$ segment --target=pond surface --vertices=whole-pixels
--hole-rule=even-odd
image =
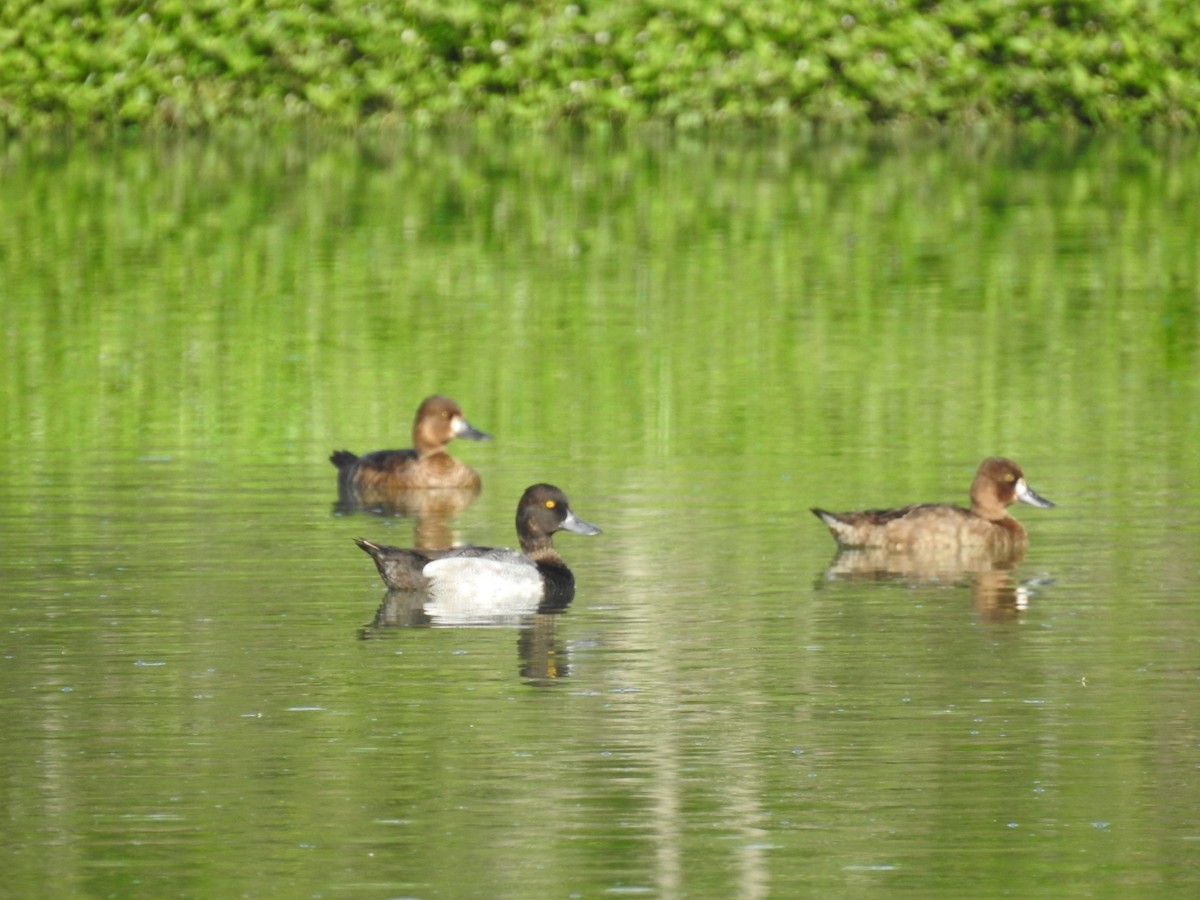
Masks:
[[[0,152],[0,451],[0,745],[0,867],[13,897],[656,897],[1194,895],[1200,888],[1200,322],[1200,171],[1195,143],[963,141],[842,144],[395,137],[343,142],[315,137],[57,148],[10,145]],[[429,393],[449,393],[494,441],[451,445],[484,479],[479,499],[434,530],[438,540],[512,545],[515,501],[530,483],[554,482],[602,536],[557,536],[579,586],[567,610],[481,627],[440,627],[390,599],[355,536],[403,546],[429,538],[428,522],[339,510],[330,451],[407,447],[415,406]],[[964,500],[980,459],[1009,455],[1057,509],[1014,509],[1031,534],[1028,554],[1013,568],[952,573],[851,572],[809,506],[843,509]]]

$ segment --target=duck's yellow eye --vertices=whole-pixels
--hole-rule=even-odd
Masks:
[[[1003,479],[1007,482],[1014,482],[1015,478],[1014,474],[1010,472],[1006,472]]]
[[[552,500],[548,500],[544,502],[547,509],[553,509],[557,507],[556,501]]]

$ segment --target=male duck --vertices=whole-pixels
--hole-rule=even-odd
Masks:
[[[878,547],[893,551],[932,552],[955,546],[1008,554],[1027,545],[1027,534],[1023,526],[1009,514],[1007,507],[1018,501],[1040,508],[1053,508],[1055,504],[1034,492],[1027,483],[1020,467],[1008,459],[992,456],[981,463],[970,489],[970,510],[952,504],[918,504],[895,509],[858,511],[836,514],[815,507],[811,511],[825,523],[841,547]]]
[[[377,451],[358,456],[346,450],[335,451],[329,460],[338,470],[339,497],[365,504],[393,501],[397,493],[416,489],[445,488],[479,492],[480,478],[474,469],[446,454],[446,446],[451,439],[489,440],[491,436],[474,428],[465,418],[459,405],[449,397],[435,395],[425,399],[417,411],[412,430],[414,449]]]
[[[470,546],[441,550],[418,550],[383,546],[358,538],[355,543],[372,558],[389,590],[425,592],[438,608],[467,608],[481,614],[524,612],[532,613],[541,608],[562,609],[574,596],[574,576],[552,545],[552,535],[561,529],[588,536],[601,533],[601,529],[574,515],[563,491],[549,484],[536,484],[526,489],[517,507],[516,524],[521,550]]]

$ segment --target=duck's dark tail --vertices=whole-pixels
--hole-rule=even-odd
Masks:
[[[363,551],[374,557],[379,552],[383,549],[380,546],[368,540],[360,538],[355,538],[354,541]]]
[[[340,450],[332,453],[328,460],[338,469],[342,469],[355,463],[359,458],[357,455],[347,450]]]
[[[824,523],[834,537],[839,543],[848,539],[848,523],[844,522],[838,514],[830,512],[826,510],[814,507],[809,510]]]
[[[425,589],[429,584],[422,571],[425,565],[430,561],[431,555],[418,551],[387,546],[382,546],[361,538],[354,538],[355,543],[366,553],[371,556],[384,582],[390,590],[412,591]]]
[[[840,521],[837,515],[827,510],[819,509],[815,507],[809,510],[811,514],[815,516],[825,523],[831,528]]]

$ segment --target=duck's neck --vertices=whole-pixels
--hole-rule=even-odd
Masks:
[[[415,443],[415,448],[419,458],[424,459],[440,454],[445,454],[447,446],[443,443],[429,443],[427,442],[423,444],[419,443]]]
[[[421,459],[432,455],[445,452],[447,442],[440,439],[436,432],[427,424],[423,426],[419,421],[414,426],[412,432],[413,447]]]
[[[521,535],[521,547],[523,554],[537,563],[556,566],[565,566],[564,562],[553,546],[551,540],[548,536],[540,536]]]
[[[1008,505],[1000,500],[993,492],[988,490],[988,485],[978,483],[978,478],[970,493],[970,509],[973,514],[993,522],[1000,522],[1007,519],[1011,519],[1008,509]]]
[[[971,512],[976,515],[993,522],[1000,522],[1012,518],[1008,511],[1007,507],[1002,504],[992,503],[982,503],[973,500],[971,506]]]

